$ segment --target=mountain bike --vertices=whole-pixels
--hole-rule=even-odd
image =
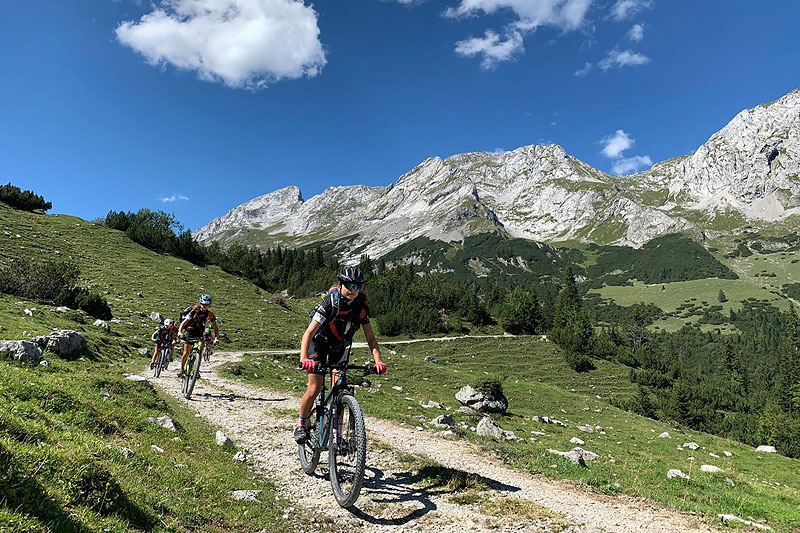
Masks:
[[[211,340],[207,338],[204,345],[203,353],[203,357],[204,361],[209,362],[210,362],[210,355],[214,353],[213,352],[211,348],[212,340]]]
[[[328,449],[330,479],[336,502],[343,507],[350,507],[358,499],[363,481],[366,459],[366,437],[364,420],[361,408],[354,396],[354,389],[347,381],[347,370],[356,369],[364,370],[366,375],[375,373],[374,365],[350,365],[345,363],[328,367],[323,365],[322,368],[330,373],[332,386],[326,397],[325,379],[309,418],[308,437],[305,443],[298,445],[299,458],[302,470],[307,474],[313,474],[318,464],[321,452]],[[333,372],[338,372],[338,379],[333,383]]]
[[[168,367],[171,351],[171,343],[159,343],[159,348],[157,358],[155,365],[153,369],[153,376],[158,379],[162,370],[166,370]]]
[[[202,354],[198,348],[200,339],[185,339],[182,344],[190,344],[192,347],[187,361],[187,365],[184,373],[183,380],[182,392],[186,400],[190,398],[199,375],[199,370]]]

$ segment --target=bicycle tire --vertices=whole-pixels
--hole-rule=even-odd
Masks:
[[[358,498],[363,482],[366,460],[366,437],[364,420],[362,411],[355,397],[349,394],[339,395],[336,413],[332,413],[332,421],[333,433],[329,450],[329,457],[330,479],[336,501],[341,506],[345,508],[352,506]],[[339,413],[343,415],[343,420],[347,437],[343,434],[341,438],[337,435],[337,429]],[[338,453],[340,448],[347,450],[347,454],[343,456]]]
[[[199,368],[202,355],[198,350],[195,355],[196,360],[192,366],[190,374],[187,374],[187,389],[185,393],[185,398],[188,399],[190,398],[197,381],[199,372]]]
[[[182,379],[182,394],[186,397],[186,392],[188,388],[189,376],[191,372],[192,368],[192,363],[191,354],[190,352],[189,358],[187,362],[187,367],[185,370],[181,370],[185,373]]]
[[[317,409],[315,408],[310,416],[308,422],[308,438],[304,444],[298,444],[298,451],[301,468],[306,474],[311,475],[314,473],[319,461],[321,452],[318,440],[319,430],[317,416]]]
[[[153,375],[156,379],[159,377],[162,369],[164,355],[163,350],[159,350],[157,358],[153,370]]]

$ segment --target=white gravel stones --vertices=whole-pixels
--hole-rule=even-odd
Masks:
[[[228,438],[226,434],[221,431],[217,431],[215,437],[217,445],[225,447],[233,448],[234,446],[233,441],[229,438]]]
[[[257,499],[261,492],[261,490],[233,490],[230,494],[233,499],[239,501],[257,502]]]
[[[765,453],[777,453],[777,449],[773,446],[765,445],[761,445],[756,448],[757,453],[758,452]]]
[[[690,476],[678,469],[670,469],[667,473],[667,477],[670,479],[680,478],[685,479],[690,479]]]

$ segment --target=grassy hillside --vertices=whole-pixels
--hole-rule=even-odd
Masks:
[[[293,336],[307,321],[307,310],[289,310],[270,302],[271,295],[217,268],[195,268],[190,263],[152,252],[130,241],[124,234],[73,217],[29,213],[11,209],[0,203],[0,263],[23,257],[34,259],[71,259],[81,267],[81,283],[106,296],[117,320],[108,332],[92,325],[95,319],[78,310],[59,314],[48,304],[0,294],[0,339],[24,339],[49,333],[54,328],[78,330],[88,336],[88,347],[65,360],[46,352],[47,367],[0,360],[0,522],[1,531],[259,531],[269,523],[270,531],[291,531],[310,524],[282,517],[287,503],[281,500],[268,480],[253,477],[245,466],[232,460],[234,451],[215,446],[215,429],[176,402],[143,385],[124,380],[124,372],[139,372],[150,358],[138,355],[138,348],[153,349],[149,337],[156,324],[148,316],[153,310],[176,319],[178,310],[206,291],[214,295],[214,307],[231,346],[274,347],[297,345]],[[261,490],[257,503],[235,502],[228,492],[241,489]],[[179,430],[172,432],[146,421],[147,417],[171,416]],[[308,522],[315,516],[310,512],[293,514]],[[336,530],[333,525],[316,523],[321,530]],[[171,373],[159,379],[175,379]]]
[[[384,353],[390,371],[385,377],[369,376],[370,386],[356,390],[366,414],[400,421],[412,428],[419,426],[435,432],[430,420],[448,411],[423,408],[419,402],[436,401],[451,410],[459,437],[475,442],[517,468],[536,474],[580,481],[603,493],[635,495],[656,500],[672,507],[701,514],[713,523],[717,513],[731,513],[765,522],[782,532],[800,529],[800,461],[780,456],[756,453],[754,449],[731,440],[674,427],[613,407],[636,394],[627,377],[628,368],[600,360],[596,370],[580,375],[569,369],[555,345],[532,338],[518,339],[463,340],[386,346]],[[501,378],[510,403],[508,415],[496,419],[505,430],[512,430],[521,441],[499,443],[476,437],[473,431],[459,426],[463,422],[474,428],[477,420],[452,413],[459,407],[454,395],[462,386],[495,376]],[[227,365],[227,376],[280,389],[305,390],[305,376],[296,370],[296,356],[252,355],[242,363]],[[548,447],[568,452],[572,436],[585,440],[584,448],[599,454],[601,458],[583,469],[547,452]],[[666,472],[675,467],[690,475],[690,481],[667,480]],[[548,416],[565,422],[568,428],[534,422],[534,416]],[[723,468],[724,474],[706,474],[698,470],[705,463]],[[695,442],[702,447],[695,452],[681,447],[685,442]],[[356,361],[368,356],[366,350],[354,350]],[[579,425],[592,426],[593,434],[576,430]],[[429,355],[438,360],[435,364],[423,360]],[[665,430],[672,438],[657,438]]]

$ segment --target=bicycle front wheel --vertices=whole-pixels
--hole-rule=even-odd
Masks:
[[[313,474],[319,462],[320,456],[320,448],[319,435],[321,430],[318,426],[317,412],[316,407],[308,419],[308,436],[304,444],[298,444],[298,450],[301,468],[306,474],[311,475]]]
[[[159,377],[163,367],[165,359],[164,350],[159,350],[158,356],[153,370],[153,374],[155,378]]]
[[[356,399],[352,395],[344,394],[337,399],[337,409],[338,425],[336,419],[332,420],[333,431],[329,453],[330,478],[335,498],[339,505],[346,508],[354,504],[358,497],[362,486],[365,469],[366,457],[366,441],[365,426],[362,411]]]
[[[199,368],[202,355],[199,351],[194,356],[190,370],[187,374],[187,385],[185,393],[185,398],[189,399],[192,393],[199,375]]]

